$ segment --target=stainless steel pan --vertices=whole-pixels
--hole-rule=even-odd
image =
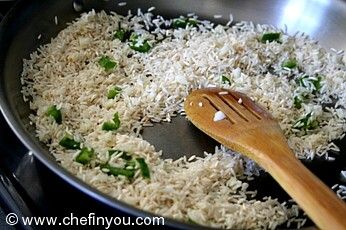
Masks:
[[[81,13],[74,10],[72,0],[57,1],[53,0],[20,0],[0,24],[0,99],[1,111],[9,124],[18,137],[34,154],[41,162],[71,185],[84,192],[93,198],[112,208],[134,215],[143,216],[151,216],[151,214],[137,209],[103,194],[79,180],[58,165],[48,151],[46,147],[35,138],[34,129],[29,123],[28,116],[30,112],[28,105],[22,100],[20,78],[23,58],[28,58],[29,54],[37,49],[39,45],[45,44],[70,22]],[[245,0],[182,0],[168,1],[162,0],[128,1],[126,6],[121,7],[117,4],[122,1],[79,0],[78,3],[83,5],[82,10],[87,11],[93,8],[99,10],[114,11],[121,14],[126,14],[129,9],[136,11],[138,7],[144,10],[152,6],[156,7],[155,14],[159,14],[168,18],[195,12],[200,18],[207,19],[219,23],[227,23],[231,12],[235,21],[246,20],[274,25],[283,28],[286,24],[290,33],[297,31],[303,31],[320,41],[323,46],[327,48],[346,49],[346,2],[339,0],[284,0],[280,1],[268,0],[255,1]],[[159,125],[154,132],[148,129],[144,134],[153,144],[170,152],[167,157],[179,157],[173,153],[181,152],[179,149],[188,147],[195,148],[199,146],[199,138],[189,138],[196,136],[206,138],[180,119],[174,119],[174,124],[161,129]],[[346,166],[342,165],[345,160],[346,143],[344,139],[339,144],[343,151],[335,165],[327,165],[317,160],[311,164],[315,171],[327,183],[332,184],[338,170]],[[271,180],[258,179],[263,183],[261,189],[270,194],[277,188]],[[195,226],[167,219],[166,224],[174,227],[187,229]],[[217,14],[224,15],[219,20],[212,17]],[[59,20],[58,26],[53,23],[55,15]],[[170,130],[181,130],[172,136]],[[168,134],[172,138],[168,144],[166,138]],[[187,144],[181,142],[182,137],[188,140]],[[36,39],[41,33],[41,40]],[[332,173],[331,177],[325,176]],[[325,173],[327,170],[334,171]]]

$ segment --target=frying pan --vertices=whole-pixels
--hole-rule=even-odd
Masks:
[[[115,210],[120,210],[126,213],[137,216],[152,216],[152,214],[140,210],[108,196],[89,186],[72,175],[57,164],[46,148],[35,136],[34,127],[30,125],[28,117],[31,112],[27,103],[23,101],[21,93],[20,75],[22,70],[22,59],[27,57],[41,45],[49,42],[51,38],[56,36],[59,31],[66,27],[66,23],[79,16],[80,12],[74,11],[72,0],[57,1],[53,0],[22,0],[17,2],[2,22],[0,26],[0,100],[1,110],[5,118],[17,136],[35,156],[52,171],[72,186],[82,191],[94,199]],[[293,34],[297,30],[306,32],[321,43],[326,48],[346,49],[346,2],[339,0],[330,1],[326,0],[285,0],[281,1],[267,0],[256,1],[242,0],[182,0],[168,1],[162,0],[128,1],[126,6],[117,6],[120,1],[84,0],[78,0],[78,4],[82,5],[82,11],[95,10],[115,11],[120,14],[126,14],[130,8],[134,13],[139,8],[145,10],[152,6],[156,7],[154,13],[162,15],[168,18],[172,18],[194,12],[201,18],[210,20],[217,23],[227,23],[231,12],[236,21],[245,20],[274,25],[282,28],[287,25],[289,33]],[[201,153],[215,144],[181,118],[174,118],[172,124],[164,125],[158,125],[144,130],[143,136],[157,147],[167,153],[164,157],[178,158],[185,148],[196,149],[196,153]],[[330,186],[336,183],[340,183],[340,171],[346,168],[346,139],[337,142],[341,150],[341,154],[329,153],[337,158],[335,162],[326,162],[318,159],[304,163],[326,183]],[[287,194],[264,172],[252,185],[254,189],[258,189],[258,196],[274,195],[280,199],[288,199]],[[195,226],[166,218],[165,224],[176,228],[189,229],[197,228]],[[58,19],[58,26],[53,22],[56,15]],[[212,15],[224,15],[216,20]],[[37,39],[40,34],[42,39]],[[209,143],[202,146],[201,143]]]

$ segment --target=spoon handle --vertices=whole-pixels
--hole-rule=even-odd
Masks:
[[[272,154],[266,159],[266,163],[263,165],[266,169],[284,189],[302,208],[320,229],[346,230],[346,205],[344,201],[338,198],[334,192],[329,188],[304,166],[299,160],[295,158],[288,146],[283,144],[281,148],[276,148],[276,151],[283,151],[282,153]]]

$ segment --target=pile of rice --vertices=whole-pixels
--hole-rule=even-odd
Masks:
[[[270,197],[263,200],[254,199],[256,192],[247,190],[246,178],[258,173],[251,161],[222,147],[216,149],[215,154],[208,153],[202,158],[187,159],[183,157],[175,161],[161,158],[161,153],[139,135],[140,130],[153,122],[170,121],[172,116],[183,112],[183,101],[191,89],[213,86],[228,88],[244,92],[269,110],[279,122],[292,149],[299,158],[311,159],[317,155],[329,159],[328,150],[340,150],[331,141],[342,137],[345,131],[346,75],[342,52],[327,52],[314,41],[301,34],[289,36],[282,30],[281,42],[261,43],[258,38],[265,32],[280,31],[270,26],[241,22],[231,27],[200,21],[198,26],[185,29],[169,29],[171,21],[151,13],[123,16],[92,11],[84,14],[59,33],[51,42],[39,48],[37,52],[32,53],[29,60],[24,60],[22,79],[24,100],[29,101],[33,113],[30,117],[37,130],[37,137],[48,146],[51,152],[62,166],[87,183],[112,196],[147,211],[181,220],[215,227],[243,229],[256,228],[272,229],[283,223],[297,222],[299,227],[305,223],[305,219],[298,219],[298,206],[288,205]],[[79,150],[66,150],[58,143],[67,132],[84,145],[94,149],[100,161],[108,159],[108,149],[120,149],[144,158],[150,167],[151,179],[145,179],[137,173],[132,181],[122,177],[117,177],[104,173],[99,166],[84,166],[74,160]],[[120,23],[123,28],[130,28],[150,42],[152,49],[147,53],[134,52],[128,44],[112,38]],[[301,91],[314,89],[300,86],[295,79],[304,75],[312,76],[322,75],[320,91],[317,96],[302,104],[300,109],[294,108],[294,97]],[[297,121],[308,114],[320,124],[317,128],[305,131],[293,128]],[[122,124],[116,132],[107,132],[101,129],[102,123],[111,119],[117,111]],[[102,55],[112,57],[119,65],[114,70],[106,71],[97,63]],[[47,108],[54,105],[61,109],[63,116],[63,124],[58,124],[46,114]],[[289,58],[296,58],[299,68],[294,69],[282,68],[282,62]],[[107,91],[116,85],[122,89],[121,94],[114,99],[107,99]],[[221,75],[228,76],[232,84],[221,82]]]

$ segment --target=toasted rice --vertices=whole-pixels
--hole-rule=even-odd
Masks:
[[[259,167],[249,160],[220,146],[214,154],[206,153],[204,158],[195,157],[188,160],[184,157],[175,160],[161,158],[161,153],[139,135],[140,130],[153,122],[170,121],[171,117],[183,111],[183,101],[190,90],[215,85],[244,92],[256,101],[267,108],[279,122],[293,151],[300,158],[312,159],[316,156],[327,156],[329,150],[339,150],[331,141],[339,138],[346,130],[345,120],[346,84],[345,64],[342,60],[342,53],[325,51],[314,41],[303,35],[289,36],[283,32],[281,44],[275,42],[264,44],[257,40],[266,31],[279,31],[269,25],[255,25],[249,22],[240,22],[231,27],[218,25],[205,21],[200,22],[199,28],[175,29],[164,29],[163,25],[170,25],[171,21],[138,10],[138,16],[124,17],[113,13],[109,15],[104,12],[96,13],[92,11],[84,14],[59,33],[50,43],[41,47],[24,62],[22,78],[24,100],[30,102],[30,107],[34,112],[29,117],[36,127],[37,138],[48,145],[50,151],[62,166],[87,183],[112,196],[147,211],[185,221],[191,220],[203,225],[226,228],[249,229],[256,228],[273,229],[288,220],[287,225],[296,222],[300,228],[306,221],[298,217],[298,206],[281,203],[275,199],[255,200],[255,191],[248,191],[246,177],[250,179],[258,174]],[[94,148],[99,160],[105,160],[109,149],[121,149],[143,157],[149,165],[152,179],[146,180],[137,174],[132,182],[125,178],[110,176],[101,171],[99,167],[90,167],[79,164],[74,159],[78,151],[64,149],[58,143],[65,133],[69,133],[89,147]],[[291,77],[301,75],[301,71],[312,76],[318,74],[323,75],[322,86],[319,96],[299,109],[294,108],[293,99],[300,87]],[[125,27],[131,28],[151,41],[153,47],[148,54],[133,52],[127,44],[112,38],[114,31],[118,29],[119,21]],[[305,132],[291,128],[298,118],[311,112],[320,123],[318,128]],[[102,122],[112,119],[114,112],[120,113],[121,127],[116,133],[101,131]],[[101,55],[108,55],[118,62],[118,68],[108,73],[97,64]],[[50,105],[57,105],[63,113],[63,122],[60,126],[44,113]],[[301,69],[285,69],[280,66],[282,62],[293,55]],[[114,85],[122,88],[121,96],[114,99],[106,99],[107,91]],[[227,75],[233,83],[229,85],[220,83],[220,75]],[[334,102],[328,109],[323,105]],[[160,43],[154,41],[165,37]],[[153,27],[151,34],[146,30]]]

